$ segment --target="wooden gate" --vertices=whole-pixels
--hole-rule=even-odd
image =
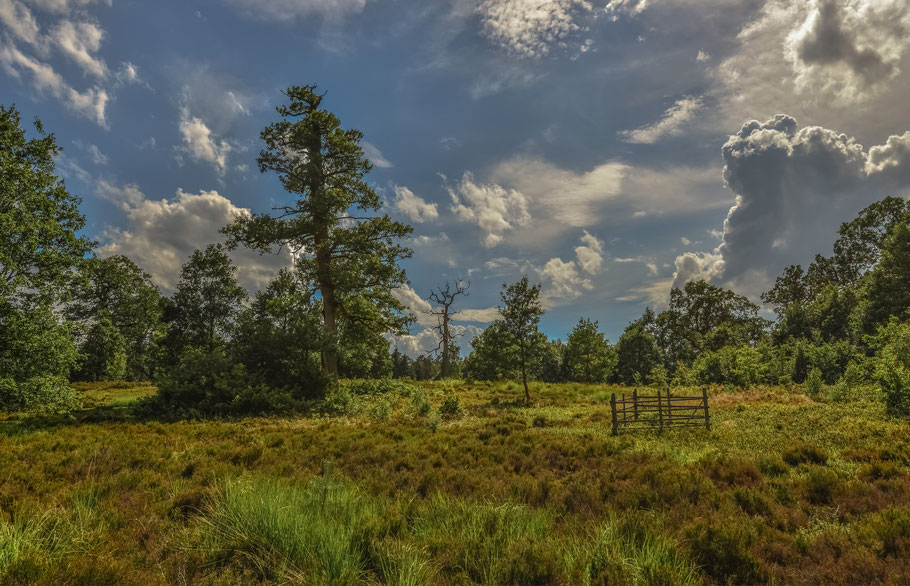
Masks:
[[[639,395],[636,388],[630,397],[623,393],[619,399],[614,392],[611,396],[612,426],[612,434],[617,435],[621,429],[656,429],[688,427],[704,427],[710,430],[710,422],[707,393],[703,388],[701,396],[692,396],[672,395],[669,388],[665,394],[658,390],[657,395]]]

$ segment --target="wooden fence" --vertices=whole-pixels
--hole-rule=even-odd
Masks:
[[[656,396],[650,395],[639,395],[636,388],[630,397],[623,393],[619,399],[614,392],[611,397],[612,425],[612,432],[615,436],[621,429],[655,429],[690,427],[704,427],[710,430],[710,420],[707,393],[703,388],[701,396],[692,396],[672,395],[669,389],[664,393],[658,391]]]

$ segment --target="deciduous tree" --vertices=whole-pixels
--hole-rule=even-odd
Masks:
[[[503,304],[499,309],[502,316],[503,329],[514,341],[518,348],[517,355],[518,364],[524,388],[526,403],[530,403],[530,394],[528,384],[528,368],[537,346],[540,320],[543,314],[543,310],[540,300],[540,285],[530,285],[526,274],[520,281],[511,285],[504,284],[501,296]]]

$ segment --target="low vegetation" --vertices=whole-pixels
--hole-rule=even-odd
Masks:
[[[860,387],[844,398],[830,385],[811,398],[802,387],[710,388],[713,428],[610,436],[609,395],[631,389],[603,385],[530,383],[534,404],[525,407],[523,384],[363,380],[339,384],[335,401],[312,402],[303,416],[165,422],[143,415],[142,403],[156,388],[138,383],[80,383],[76,388],[86,407],[64,416],[8,417],[0,423],[0,583],[286,583],[492,584],[513,583],[600,584],[686,584],[776,582],[905,583],[910,577],[910,438],[906,421],[888,416],[877,387]]]

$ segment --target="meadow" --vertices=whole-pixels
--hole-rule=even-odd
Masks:
[[[76,384],[85,407],[68,415],[0,419],[0,582],[50,584],[223,584],[246,583],[518,584],[907,583],[910,579],[910,427],[905,419],[889,417],[874,389],[830,389],[811,399],[799,387],[709,388],[712,428],[611,434],[609,396],[632,388],[576,384],[532,384],[532,406],[524,406],[522,386],[512,383],[351,381],[305,414],[282,417],[171,421],[143,416],[142,401],[156,392],[152,385],[114,382]]]

